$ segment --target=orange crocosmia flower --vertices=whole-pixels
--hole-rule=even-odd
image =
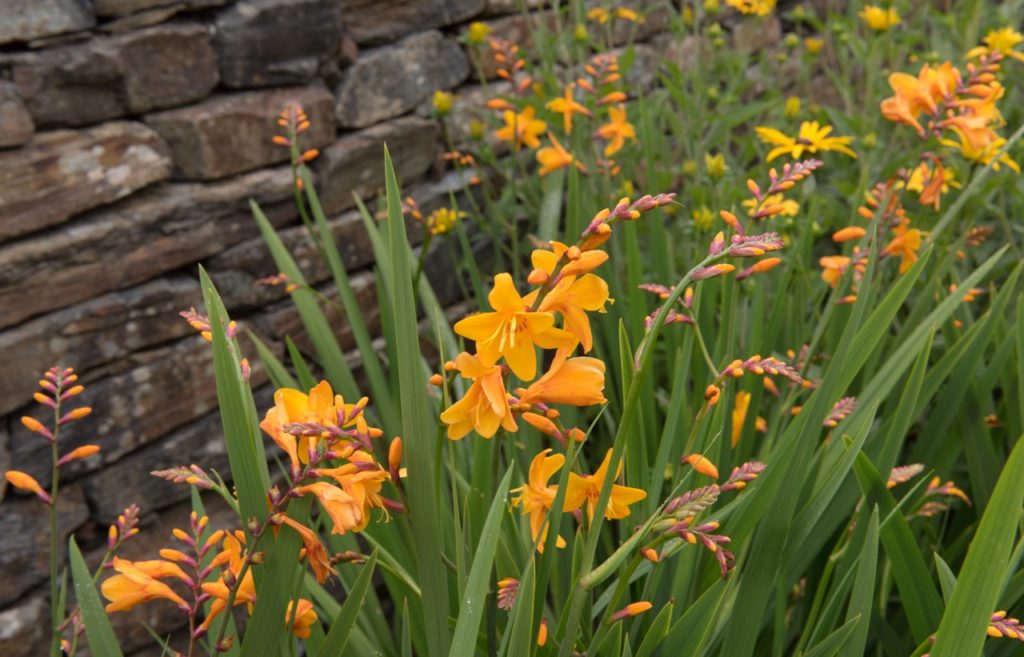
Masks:
[[[904,219],[893,231],[896,236],[881,252],[886,255],[899,256],[901,260],[899,270],[901,274],[906,272],[917,260],[917,253],[921,245],[921,230],[909,228],[909,220]]]
[[[562,349],[557,352],[549,371],[529,386],[521,396],[519,402],[526,403],[564,404],[578,406],[601,404],[607,401],[603,394],[605,383],[605,363],[599,359],[588,357],[568,358],[569,349]]]
[[[296,389],[285,388],[277,390],[274,395],[275,406],[268,410],[260,426],[289,457],[293,467],[299,469],[301,463],[308,463],[308,453],[309,437],[297,439],[283,430],[286,425],[298,422],[313,422],[325,425],[334,425],[337,420],[337,410],[334,404],[335,397],[328,381],[321,381],[318,385],[311,389],[308,395]]]
[[[312,601],[305,599],[299,599],[294,612],[294,620],[293,617],[293,603],[289,602],[286,612],[285,617],[286,622],[293,620],[293,624],[291,628],[292,634],[297,637],[304,639],[310,638],[312,624],[317,621],[317,616]]]
[[[751,398],[751,393],[744,391],[737,391],[732,412],[731,446],[735,448],[741,437],[743,428],[749,407]]]
[[[328,469],[318,468],[319,475],[333,478],[360,506],[362,510],[362,522],[352,529],[359,531],[365,527],[369,520],[372,508],[384,508],[383,498],[380,493],[384,481],[388,480],[390,476],[387,470],[381,468],[370,454],[357,449],[347,456],[349,463],[336,468]]]
[[[522,112],[518,113],[512,110],[503,111],[504,127],[494,133],[497,138],[513,144],[517,150],[522,145],[532,149],[540,146],[539,137],[547,131],[547,125],[544,121],[535,119],[535,111],[532,106],[528,106]]]
[[[499,426],[503,427],[508,431],[514,431],[518,428],[512,415],[504,385],[501,368],[496,365],[485,365],[479,357],[462,352],[454,360],[456,368],[464,378],[473,379],[472,384],[462,399],[453,404],[440,415],[441,421],[448,425],[447,436],[453,440],[459,440],[475,429],[483,438],[490,438],[496,433]]]
[[[579,508],[586,502],[588,517],[592,520],[607,473],[612,453],[610,448],[601,465],[593,475],[581,476],[570,472],[567,487],[564,510],[571,511]],[[645,499],[647,495],[646,491],[613,483],[604,518],[613,519],[620,519],[630,515],[629,505]],[[614,478],[618,478],[623,466],[621,459]]]
[[[105,580],[101,586],[101,592],[109,602],[105,609],[107,613],[130,610],[139,604],[158,599],[170,600],[183,609],[188,609],[189,605],[169,586],[161,580],[172,576],[183,581],[188,581],[188,577],[176,564],[161,560],[133,562],[114,556],[113,567],[117,574]]]
[[[282,523],[288,526],[298,533],[304,545],[305,556],[318,582],[322,583],[332,574],[336,575],[337,571],[332,567],[327,552],[316,533],[308,527],[297,522],[286,515],[282,514],[281,519]]]
[[[357,531],[366,525],[362,505],[354,497],[344,490],[333,484],[325,482],[316,482],[295,488],[296,492],[301,495],[313,493],[317,498],[321,506],[331,518],[333,526],[332,533],[342,535],[349,531]]]
[[[589,352],[592,347],[592,335],[587,311],[605,312],[605,304],[610,301],[607,283],[599,276],[592,274],[586,274],[580,277],[568,276],[561,279],[558,283],[542,300],[538,310],[542,312],[559,312],[563,319],[563,328],[574,336],[581,344],[585,352]],[[524,300],[528,305],[532,304],[539,292],[535,291],[529,294]]]
[[[837,284],[841,279],[846,269],[850,263],[850,258],[846,256],[838,256],[824,256],[819,259],[819,265],[823,268],[822,275],[822,279],[829,283],[830,287],[835,288]]]
[[[535,456],[531,463],[527,483],[511,491],[516,496],[512,498],[512,506],[521,507],[523,515],[529,515],[532,540],[537,543],[538,552],[543,552],[548,527],[547,516],[557,492],[557,486],[549,486],[548,481],[564,464],[564,457],[560,454],[548,456],[552,449],[546,449]],[[562,549],[566,544],[565,540],[559,535],[555,545]]]
[[[938,103],[949,99],[961,83],[960,72],[950,62],[945,62],[935,69],[925,63],[917,77],[901,72],[892,73],[889,77],[889,83],[895,95],[882,101],[880,106],[883,116],[890,121],[911,125],[923,138],[925,131],[918,121],[918,117],[923,113],[934,115],[940,110]]]
[[[541,165],[538,174],[544,176],[571,165],[575,165],[580,171],[584,171],[583,165],[571,154],[567,151],[562,146],[552,134],[548,132],[548,137],[552,145],[550,146],[538,149],[536,156],[537,161]]]
[[[599,137],[608,141],[603,153],[605,157],[609,157],[621,150],[627,138],[636,142],[635,126],[628,122],[625,104],[621,104],[617,107],[609,107],[610,122],[605,124],[598,128],[596,133]]]
[[[587,117],[591,116],[591,112],[585,107],[574,100],[573,96],[574,84],[569,84],[565,90],[563,96],[550,101],[544,106],[552,112],[563,114],[563,125],[566,135],[571,134],[572,128],[572,118],[574,114],[580,114]]]
[[[591,272],[606,261],[609,257],[607,252],[599,250],[580,251],[579,249],[571,250],[566,244],[556,241],[550,241],[551,250],[545,249],[535,249],[531,255],[531,262],[534,268],[542,270],[549,275],[553,273],[558,262],[562,259],[562,266],[559,272],[564,276],[572,276]]]
[[[495,312],[482,313],[465,318],[457,323],[454,328],[455,333],[476,341],[477,355],[485,366],[493,365],[503,356],[513,373],[523,381],[532,380],[536,374],[536,360],[535,345],[545,349],[555,349],[574,345],[577,339],[570,333],[554,326],[554,315],[549,312],[531,312],[516,289],[509,273],[500,273],[495,278],[494,286],[487,299]]]
[[[246,535],[238,529],[234,534],[226,533],[223,539],[223,550],[215,556],[209,566],[215,569],[223,565],[237,577],[240,573],[244,563],[243,556],[243,547]],[[212,582],[206,582],[201,585],[202,590],[213,598],[209,613],[200,626],[208,629],[213,620],[225,610],[230,593],[230,589],[221,577]],[[252,568],[250,568],[246,573],[238,588],[234,601],[234,606],[246,604],[250,613],[256,600],[256,594]]]

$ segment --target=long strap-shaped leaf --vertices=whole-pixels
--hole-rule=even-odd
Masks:
[[[500,532],[501,522],[506,510],[506,499],[513,469],[510,467],[494,496],[481,536],[481,540],[475,552],[463,597],[460,601],[460,610],[450,651],[450,657],[459,657],[473,654],[477,640],[480,624],[483,618],[489,582]]]
[[[93,583],[92,576],[72,535],[69,539],[69,556],[76,597],[81,611],[89,646],[92,654],[107,657],[122,657],[122,652],[98,594]]]
[[[1017,517],[1024,499],[1024,440],[1019,439],[1003,469],[970,547],[948,607],[943,615],[936,636],[932,657],[956,657],[981,654],[988,623],[997,603],[1007,575],[1007,567],[1018,524],[1009,520]]]
[[[403,392],[401,396],[402,431],[408,455],[409,511],[416,538],[417,571],[423,594],[425,630],[429,655],[447,655],[450,642],[447,620],[449,605],[446,572],[442,564],[442,541],[439,531],[438,485],[435,479],[434,455],[436,418],[432,415],[426,393],[416,319],[416,305],[413,293],[408,241],[400,206],[400,193],[389,152],[385,147],[385,169],[388,216],[387,225],[388,262],[380,265],[391,272],[385,278],[391,287],[399,379]]]
[[[334,619],[316,657],[339,657],[343,652],[370,586],[377,560],[377,554],[376,549],[365,564],[359,576],[350,590],[343,605]]]

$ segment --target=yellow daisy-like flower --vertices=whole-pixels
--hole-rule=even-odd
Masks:
[[[743,14],[752,14],[760,16],[765,16],[771,13],[774,9],[776,4],[776,0],[727,0],[727,4]]]
[[[894,8],[884,8],[871,5],[867,5],[857,14],[871,30],[878,32],[886,31],[902,22],[901,18]]]
[[[834,129],[828,125],[821,126],[817,121],[802,122],[797,137],[791,137],[774,128],[760,126],[755,129],[758,136],[764,143],[775,146],[768,154],[766,159],[769,161],[781,155],[790,154],[793,159],[800,159],[805,153],[810,154],[826,151],[836,151],[857,159],[857,154],[847,146],[854,141],[852,136],[832,137],[828,136]]]

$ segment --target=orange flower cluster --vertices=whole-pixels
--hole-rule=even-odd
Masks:
[[[57,452],[60,428],[69,423],[86,417],[92,412],[91,407],[84,406],[66,410],[65,403],[85,390],[83,385],[77,384],[78,376],[72,368],[53,367],[47,371],[38,383],[41,390],[34,393],[33,398],[39,404],[53,411],[53,430],[31,416],[22,416],[21,424],[30,431],[37,434],[51,444],[54,463],[54,473],[59,472],[59,468],[75,461],[91,457],[100,452],[100,446],[90,444],[82,445],[62,455]],[[10,485],[22,491],[33,494],[49,506],[55,503],[51,496],[34,477],[27,473],[16,470],[10,470],[5,473],[5,478]],[[50,483],[55,490],[57,485],[55,481]]]
[[[932,136],[940,139],[943,144],[957,149],[967,159],[991,165],[997,170],[1002,163],[1019,173],[1021,168],[1007,154],[998,152],[1007,141],[994,130],[1005,123],[995,103],[1005,94],[1005,89],[996,77],[1003,55],[998,49],[980,55],[977,63],[968,63],[965,75],[948,61],[934,67],[925,63],[916,77],[902,72],[890,74],[889,83],[895,94],[881,102],[881,112],[887,120],[912,126],[923,139]],[[955,142],[946,135],[956,136]]]

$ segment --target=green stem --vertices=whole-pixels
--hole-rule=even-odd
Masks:
[[[51,618],[51,638],[50,653],[51,657],[61,657],[61,635],[60,626],[63,621],[62,612],[59,608],[58,573],[58,558],[59,542],[57,518],[57,505],[59,485],[58,450],[58,441],[60,429],[60,399],[63,389],[62,380],[58,379],[55,396],[54,417],[54,429],[51,444],[51,484],[49,510],[50,532],[49,530],[50,545],[49,564],[50,568]]]

